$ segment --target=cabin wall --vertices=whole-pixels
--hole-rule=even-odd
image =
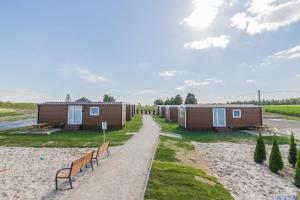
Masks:
[[[180,107],[178,111],[178,123],[180,127],[186,128],[186,108],[184,107]]]
[[[188,115],[187,116],[187,128],[192,129],[209,129],[213,128],[213,117],[212,108],[194,107],[188,107],[187,110]]]
[[[38,112],[39,114],[38,119],[38,123],[49,123],[50,125],[57,126],[61,123],[63,123],[67,124],[68,122],[68,106],[66,105],[39,105],[38,108]]]
[[[246,128],[252,126],[261,126],[262,124],[262,117],[261,108],[226,108],[226,115],[227,127],[230,127],[238,129],[239,128]],[[241,111],[241,118],[233,118],[233,110],[235,109],[240,109]]]

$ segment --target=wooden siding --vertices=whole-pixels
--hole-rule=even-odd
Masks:
[[[132,106],[130,104],[126,104],[126,121],[130,121],[132,117]]]
[[[124,121],[122,124],[122,105],[100,105],[97,104],[93,105],[82,105],[82,128],[100,128],[100,124],[107,121],[109,129],[122,128]],[[39,115],[39,119],[38,123],[48,123],[56,126],[62,123],[68,124],[68,105],[39,105],[39,109],[38,111]],[[90,107],[99,107],[99,116],[90,116]]]
[[[177,122],[178,120],[178,107],[167,107],[166,110],[166,119],[173,122]]]
[[[234,129],[238,129],[245,128],[252,126],[258,126],[262,125],[262,112],[261,108],[257,107],[251,108],[241,108],[238,107],[234,108],[225,108],[226,110],[226,127],[230,127]],[[192,129],[212,129],[213,127],[213,108],[201,107],[190,107],[185,109],[187,109],[187,127],[185,128]],[[233,110],[235,109],[240,109],[241,111],[241,118],[233,118]],[[180,118],[180,123],[183,128],[183,119]]]

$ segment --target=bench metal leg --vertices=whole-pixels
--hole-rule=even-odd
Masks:
[[[97,166],[99,166],[98,159],[96,156],[96,160]]]
[[[109,157],[109,150],[107,150],[107,157]]]
[[[72,184],[71,176],[70,178],[69,176],[69,181],[71,189],[73,189]]]
[[[58,190],[58,182],[56,181],[58,181],[56,176],[55,180],[56,190]]]
[[[91,160],[90,166],[91,164],[92,171],[94,171],[93,164]]]

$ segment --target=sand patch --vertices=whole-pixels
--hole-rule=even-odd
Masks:
[[[194,143],[197,153],[204,159],[205,159],[209,167],[219,178],[220,182],[228,188],[235,199],[239,200],[250,199],[268,200],[272,199],[273,195],[284,194],[295,195],[298,189],[292,184],[292,179],[293,170],[287,163],[288,145],[281,145],[280,148],[284,161],[285,167],[279,176],[269,171],[267,164],[263,165],[256,164],[253,160],[253,152],[256,146],[252,144],[215,143],[210,144],[202,143]],[[270,152],[271,145],[267,145],[267,152]]]

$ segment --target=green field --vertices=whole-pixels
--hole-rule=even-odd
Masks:
[[[252,134],[247,133],[240,131],[227,132],[225,133],[213,131],[192,131],[184,129],[178,126],[178,123],[174,122],[171,123],[166,121],[165,119],[154,116],[155,121],[160,125],[161,129],[162,132],[166,132],[180,134],[184,140],[189,141],[195,141],[208,143],[219,142],[236,142],[234,143],[243,142],[256,142],[256,136]],[[289,137],[281,136],[277,136],[278,142],[280,144],[289,144]],[[264,140],[266,144],[272,144],[272,136],[263,136]]]
[[[207,174],[202,170],[191,165],[177,158],[177,152],[183,152],[180,157],[184,156],[187,160],[190,156],[195,156],[195,151],[192,144],[180,140],[162,136],[160,138],[160,142],[156,151],[155,158],[152,166],[150,175],[145,195],[146,200],[154,199],[159,200],[179,200],[183,199],[188,200],[233,200],[230,194],[216,178]]]
[[[46,135],[20,134],[11,134],[19,130],[23,130],[27,128],[20,128],[18,129],[12,129],[5,131],[0,132],[0,145],[3,146],[36,147],[65,147],[63,148],[72,147],[96,147],[103,142],[103,135],[101,131],[93,130],[83,130],[71,132],[69,131],[62,131],[53,133],[49,135],[45,134]],[[127,122],[124,128],[120,130],[107,131],[106,136],[106,140],[111,140],[113,146],[116,145],[121,145],[133,135],[125,133],[132,132],[137,132],[141,128],[142,124],[142,119],[141,115],[136,115],[131,121]]]
[[[7,121],[13,121],[29,119],[36,118],[37,114],[36,113],[36,108],[37,108],[36,104],[32,103],[16,103],[4,102],[0,102],[0,122]]]
[[[265,112],[280,114],[285,115],[291,116],[300,117],[300,105],[265,105],[267,106],[263,106]]]

